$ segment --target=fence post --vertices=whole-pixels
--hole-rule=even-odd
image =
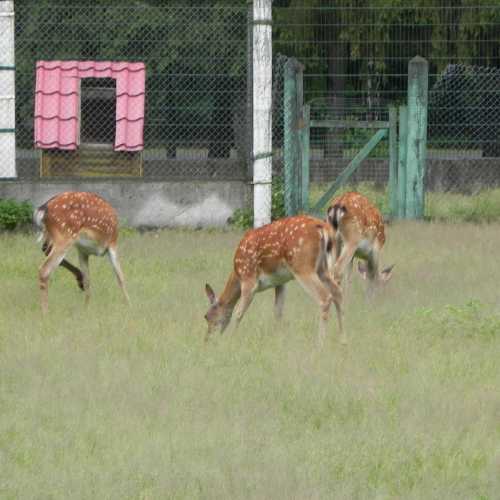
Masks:
[[[309,182],[310,174],[309,170],[310,154],[310,105],[303,105],[302,110],[301,148],[302,155],[301,160],[301,184],[300,191],[301,193],[300,208],[302,212],[307,212],[309,209]]]
[[[271,221],[271,194],[272,172],[272,0],[254,0],[253,7],[253,149],[253,182],[254,204],[254,227],[259,227]]]
[[[406,106],[399,106],[399,149],[398,153],[397,196],[397,207],[398,209],[397,214],[398,218],[406,218],[406,171],[407,149],[408,123],[408,115]]]
[[[301,67],[297,60],[293,59],[289,59],[286,63],[284,69],[284,170],[285,210],[287,215],[292,215],[297,213],[300,202],[299,198],[300,178],[300,149],[299,116],[302,96],[301,73]]]
[[[246,126],[245,147],[246,155],[245,159],[246,163],[246,173],[249,180],[253,178],[253,27],[253,0],[247,0],[247,71],[246,78],[247,94],[246,99],[247,103],[246,118]]]
[[[392,217],[397,216],[398,210],[398,196],[397,192],[398,184],[398,174],[397,167],[398,169],[397,128],[397,109],[394,107],[390,107],[389,110],[389,195],[390,213]]]
[[[6,1],[2,0],[0,4],[0,123],[0,178],[11,178],[16,177],[15,124],[15,71],[14,28],[14,2],[11,0]]]
[[[426,160],[428,90],[428,61],[417,55],[410,61],[408,69],[408,124],[407,153],[406,204],[406,218],[422,218],[424,213],[424,180]]]

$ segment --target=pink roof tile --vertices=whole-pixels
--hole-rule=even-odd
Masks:
[[[114,78],[116,82],[116,129],[114,149],[124,151],[138,151],[144,148],[143,138],[145,105],[145,64],[140,62],[80,61],[38,61],[36,68],[35,103],[35,144],[37,148],[75,150],[79,143],[80,85],[78,81],[82,78]]]

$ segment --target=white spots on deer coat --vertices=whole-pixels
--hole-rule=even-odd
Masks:
[[[273,274],[272,270],[280,266],[290,267],[296,264],[298,255],[306,248],[305,244],[308,239],[312,238],[316,241],[322,238],[318,229],[325,222],[308,216],[301,215],[282,219],[257,229],[248,231],[241,241],[236,251],[234,261],[234,270],[237,276],[259,276],[263,273]],[[333,233],[333,229],[325,224],[325,229]]]

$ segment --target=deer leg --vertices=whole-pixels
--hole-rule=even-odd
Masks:
[[[378,284],[379,265],[378,252],[374,249],[368,260],[368,280],[369,278],[367,293],[367,298],[369,299],[373,298],[379,283]]]
[[[119,262],[116,248],[110,247],[108,250],[108,255],[118,281],[118,283],[124,295],[126,301],[129,306],[130,304],[130,299],[127,292],[125,285],[124,276]]]
[[[338,256],[333,271],[334,279],[340,283],[344,282],[343,281],[345,269],[349,265],[353,258],[357,248],[357,242],[352,243],[348,243],[343,246],[340,256]]]
[[[78,250],[79,261],[82,277],[82,283],[83,289],[85,293],[85,305],[88,306],[90,299],[90,286],[89,263],[89,255],[81,250]]]
[[[354,257],[353,257],[346,266],[345,269],[345,273],[341,284],[344,298],[348,296],[348,292],[352,284],[353,267],[354,261]]]
[[[336,308],[337,318],[340,340],[341,344],[347,344],[347,339],[343,325],[343,298],[344,294],[342,289],[339,286],[332,278],[329,272],[321,271],[318,274],[320,279],[326,286],[329,290]]]
[[[378,251],[373,248],[365,262],[360,262],[358,266],[360,273],[364,279],[368,281],[368,285],[366,289],[365,298],[368,302],[372,299],[379,284],[379,266]]]
[[[312,273],[310,274],[296,275],[297,280],[311,297],[317,302],[320,308],[320,320],[318,340],[318,346],[322,347],[326,333],[326,328],[327,326],[332,298],[330,291],[325,284],[324,284],[316,273]]]
[[[67,247],[59,249],[53,246],[52,246],[48,256],[44,263],[41,266],[39,270],[39,284],[41,292],[41,307],[44,314],[48,313],[48,284],[51,273],[58,267],[64,258],[65,254],[67,251]]]
[[[274,309],[275,319],[279,321],[282,319],[285,296],[285,288],[284,284],[279,286],[275,287],[275,296]]]
[[[84,290],[83,275],[79,268],[78,268],[65,259],[63,259],[60,264],[60,266],[66,269],[73,274],[76,280],[79,287],[82,291]],[[52,249],[52,245],[45,241],[42,246],[42,250],[47,257]]]
[[[235,330],[237,329],[244,315],[251,303],[256,290],[256,280],[248,280],[242,282],[241,287],[241,294],[240,299],[236,307],[235,318]]]

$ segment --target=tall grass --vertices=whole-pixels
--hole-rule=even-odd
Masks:
[[[429,220],[448,222],[474,222],[478,223],[500,221],[500,189],[487,189],[472,195],[467,195],[455,193],[429,192],[425,193],[425,218]],[[365,182],[352,186],[345,186],[334,195],[337,196],[347,191],[357,191],[369,197],[383,213],[389,214],[389,197],[387,189],[377,187],[372,183]],[[314,204],[328,188],[328,184],[320,183],[311,184],[310,199],[310,207]]]
[[[123,235],[120,250],[133,305],[126,309],[106,259],[91,259],[93,296],[88,311],[72,277],[62,269],[56,272],[49,288],[51,314],[42,319],[35,273],[43,257],[31,236],[9,235],[0,237],[0,488],[0,499],[35,498],[67,499],[250,498],[315,498],[496,499],[500,490],[500,363],[500,268],[494,259],[500,244],[500,225],[485,226],[406,223],[390,225],[383,261],[396,264],[394,278],[372,304],[364,302],[361,281],[356,275],[346,305],[346,328],[351,340],[348,347],[340,346],[333,317],[330,337],[321,351],[315,347],[319,313],[297,284],[289,284],[284,323],[279,327],[272,321],[272,292],[257,295],[238,332],[215,337],[204,345],[205,281],[220,291],[231,266],[232,254],[241,232],[178,231]]]

